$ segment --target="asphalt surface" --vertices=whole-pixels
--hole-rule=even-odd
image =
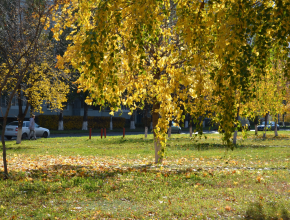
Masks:
[[[75,134],[71,133],[73,134],[50,134],[50,136],[49,138],[66,137],[83,137],[85,136],[89,137],[89,133],[83,133]],[[109,132],[105,135],[108,136],[123,136],[123,133],[121,132]],[[144,134],[144,132],[127,132],[126,131],[125,136],[130,135],[135,135]],[[218,133],[217,131],[204,131],[204,134],[209,134]],[[102,135],[99,133],[92,133],[92,137],[99,137]],[[10,140],[4,139],[7,141],[17,140],[16,139],[16,137],[12,137],[12,139]],[[189,132],[181,132],[181,134],[189,134]],[[148,134],[153,134],[152,132],[148,132]],[[37,137],[37,139],[41,138],[42,137]],[[0,135],[0,139],[1,141],[1,137]],[[174,134],[173,132],[172,134]]]
[[[89,137],[89,133],[82,133],[78,134],[51,134],[49,138],[66,137],[82,137],[86,136]],[[123,136],[123,133],[121,132],[108,132],[106,136]],[[144,134],[144,132],[127,132],[126,131],[125,136],[130,135],[128,136],[133,135]],[[204,134],[216,134],[219,132],[217,131],[203,131]],[[102,135],[99,133],[92,133],[92,137],[99,137]],[[181,132],[181,134],[189,134],[189,131],[185,132]],[[16,137],[13,137],[12,140],[16,140]],[[148,134],[152,134],[152,132],[148,132]],[[41,138],[42,137],[37,137],[37,139]],[[1,141],[1,137],[0,135],[0,139]],[[8,140],[6,139],[6,141],[10,141]],[[255,130],[250,130],[253,131]]]

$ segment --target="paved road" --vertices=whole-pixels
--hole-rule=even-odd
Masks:
[[[89,133],[83,133],[79,134],[52,134],[51,133],[50,138],[65,137],[78,137],[89,136]],[[121,132],[110,132],[106,134],[108,135],[106,136],[120,136],[120,137],[124,134]],[[133,135],[144,134],[144,132],[126,132],[125,136],[129,135]],[[205,131],[202,133],[207,134],[216,134],[219,132],[215,131]],[[92,137],[100,136],[100,133],[92,133]],[[189,131],[185,132],[180,133],[182,134],[189,134]],[[12,140],[16,140],[16,137],[13,137]],[[152,134],[152,132],[148,132],[148,134]],[[1,137],[0,135],[0,139],[1,141]],[[6,141],[8,141],[7,138]],[[255,130],[250,130],[253,131]]]
[[[80,137],[89,136],[89,133],[82,133],[78,134],[52,134],[51,133],[50,138],[65,137]],[[123,136],[123,133],[121,132],[111,132],[107,133],[107,136]],[[125,135],[133,135],[144,134],[144,132],[126,132]],[[214,133],[219,133],[216,131],[204,131],[205,134]],[[101,136],[101,134],[99,133],[92,133],[92,137]],[[183,132],[180,134],[189,134],[189,132]],[[16,140],[16,137],[13,137],[12,140]],[[152,132],[148,132],[148,134],[152,134]],[[1,141],[1,137],[0,135],[0,139]],[[6,141],[8,141],[7,138]],[[37,139],[39,139],[38,137]]]

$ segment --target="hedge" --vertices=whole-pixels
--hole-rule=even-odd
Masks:
[[[59,116],[55,115],[42,115],[38,116],[38,122],[40,126],[53,130],[57,130],[58,128],[58,124]],[[74,130],[72,129],[78,130],[82,129],[83,117],[84,116],[64,116],[63,118],[63,122],[65,130]],[[110,117],[93,117],[89,116],[88,119],[88,127],[93,129],[108,128],[110,127]],[[125,124],[126,119],[121,117],[113,117],[113,128],[122,128],[126,125]]]

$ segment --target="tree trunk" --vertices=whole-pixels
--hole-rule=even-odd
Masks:
[[[191,138],[193,133],[192,126],[192,119],[190,114],[189,116],[189,130],[190,136]]]
[[[59,117],[59,121],[58,130],[64,130],[63,121],[63,112],[61,109]]]
[[[255,128],[255,135],[258,135],[258,129],[259,117],[257,116],[256,115],[254,120]]]
[[[268,113],[266,113],[265,118],[265,124],[264,131],[263,138],[266,138],[267,122],[267,119]]]
[[[5,141],[5,131],[7,122],[7,118],[9,113],[9,111],[11,107],[11,103],[16,91],[16,87],[13,92],[10,95],[8,105],[5,114],[3,118],[2,132],[1,137],[2,146],[3,156],[4,174],[4,179],[8,179],[8,174],[7,157]]]
[[[144,120],[145,130],[145,138],[147,138],[148,132],[148,116],[147,118],[148,112],[148,106],[145,102]]]
[[[130,121],[130,129],[136,129],[135,124],[135,110],[134,110],[131,116]]]
[[[233,138],[233,144],[236,145],[237,139],[237,134],[238,130],[237,132],[237,127],[235,124],[235,130]],[[238,123],[239,117],[239,106],[237,110],[237,115],[236,120]]]
[[[172,137],[171,136],[171,126],[169,126],[168,131],[168,138]]]
[[[18,93],[18,104],[19,108],[18,117],[18,128],[16,144],[20,144],[22,139],[22,132],[23,122],[26,115],[28,111],[29,105],[30,105],[27,101],[26,106],[24,112],[21,111],[23,110],[22,107],[23,103],[21,97],[21,88],[19,84]]]
[[[168,134],[168,138],[172,137],[171,136],[172,130],[172,128],[171,128],[173,124],[171,120],[169,123]]]
[[[18,85],[18,111],[19,109],[18,116],[18,128],[16,144],[20,144],[21,143],[22,131],[23,122],[25,115],[23,115],[22,108],[21,90],[21,86],[19,85]]]
[[[278,135],[277,128],[277,118],[275,121],[275,137],[279,136]]]
[[[161,155],[160,154],[161,147],[160,140],[157,138],[156,131],[155,131],[157,123],[158,123],[159,115],[158,111],[160,107],[160,105],[159,103],[155,103],[157,102],[156,99],[154,101],[152,114],[152,118],[154,133],[154,139],[155,155],[155,163],[162,163],[162,159],[163,159]]]
[[[233,144],[236,145],[237,137],[238,132],[239,131],[235,130],[233,138]]]
[[[285,127],[285,121],[284,120],[285,114],[283,114],[283,119],[282,126]]]
[[[188,128],[188,123],[189,125],[188,120],[188,114],[186,114],[184,125],[184,128]]]
[[[7,117],[4,117],[3,120],[2,132],[1,137],[2,145],[3,157],[4,173],[4,179],[8,179],[8,172],[6,154],[6,150],[5,139],[4,135],[7,121]]]
[[[112,115],[110,118],[110,130],[113,130],[113,126]]]
[[[145,127],[145,138],[147,138],[148,132],[148,127]]]
[[[88,110],[89,106],[84,102],[84,112],[83,121],[82,130],[88,130]]]

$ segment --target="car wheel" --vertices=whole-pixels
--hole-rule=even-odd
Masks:
[[[4,136],[9,140],[13,139],[12,138],[12,136]]]
[[[178,134],[182,133],[181,132],[180,128],[178,131]]]
[[[21,138],[22,140],[26,140],[28,137],[29,136],[25,133],[23,133]]]
[[[46,131],[43,133],[43,137],[46,138],[48,137],[48,133]]]

